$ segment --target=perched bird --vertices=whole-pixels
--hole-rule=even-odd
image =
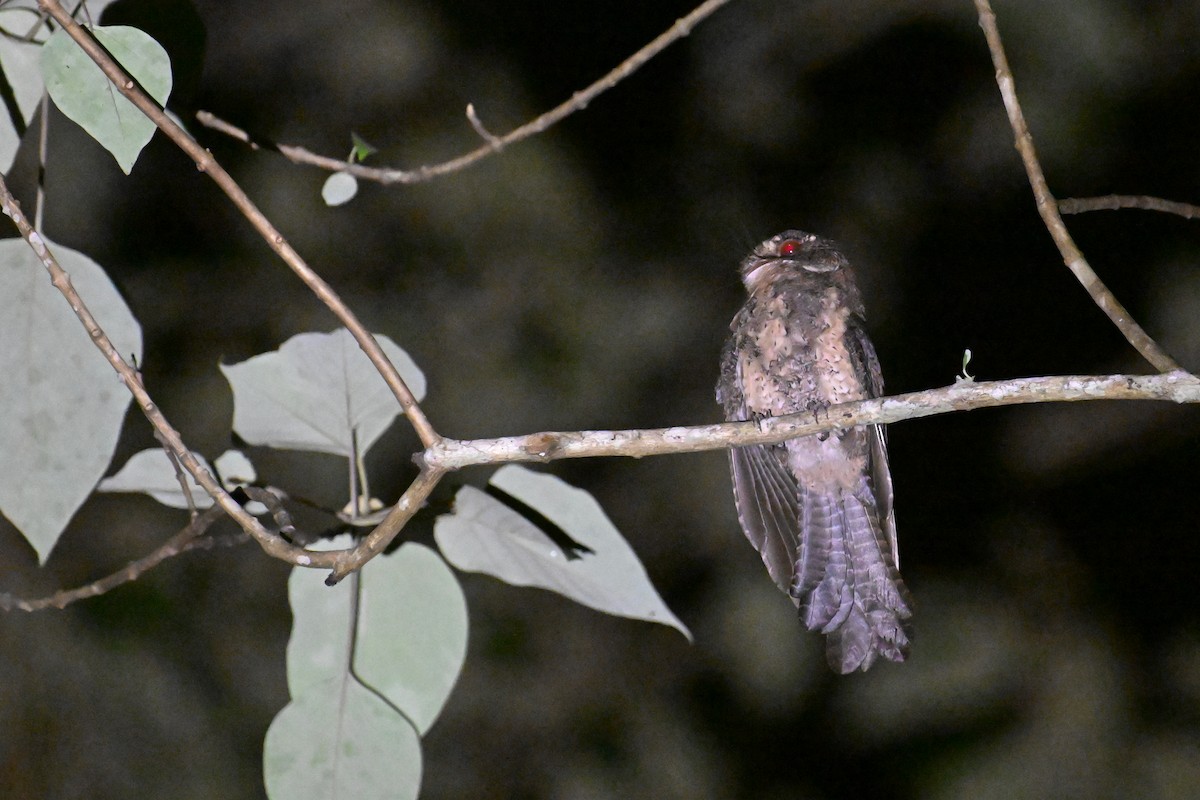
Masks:
[[[829,666],[842,673],[868,669],[878,656],[897,662],[905,659],[909,643],[910,600],[900,576],[891,480],[883,428],[874,425],[792,439],[781,444],[738,447],[730,450],[733,487],[739,521],[746,536],[759,551],[772,579],[793,598],[805,627],[825,634]],[[817,415],[833,404],[882,396],[883,382],[875,350],[863,327],[864,307],[847,259],[828,239],[791,229],[766,240],[741,262],[740,275],[750,297],[731,323],[732,332],[724,348],[716,394],[728,420],[752,420],[801,412]]]

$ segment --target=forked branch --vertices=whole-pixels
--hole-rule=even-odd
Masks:
[[[1180,369],[1179,365],[1145,332],[1096,274],[1072,239],[1060,215],[1058,205],[1049,188],[1035,150],[1034,143],[1017,96],[1014,79],[1002,44],[994,13],[988,0],[974,0],[996,72],[996,78],[1015,138],[1015,144],[1026,170],[1036,201],[1038,210],[1065,263],[1099,307],[1111,320],[1135,349],[1161,373]]]
[[[1020,379],[978,383],[967,379],[943,388],[833,406],[816,418],[810,412],[755,421],[652,429],[603,431],[542,432],[519,436],[465,441],[443,439],[416,457],[424,469],[384,520],[356,548],[338,551],[303,551],[314,558],[306,565],[332,569],[325,582],[334,584],[384,550],[425,502],[440,479],[449,472],[473,465],[518,462],[546,462],[569,458],[619,456],[634,457],[724,449],[735,446],[781,442],[791,438],[870,424],[884,424],[953,412],[1008,405],[1099,400],[1154,400],[1181,403],[1200,403],[1200,378],[1182,371],[1155,375],[1068,376]],[[182,552],[213,520],[214,509],[207,510],[158,550],[100,581],[39,600],[24,600],[0,594],[0,608],[32,611],[50,607],[60,608],[75,600],[94,596],[136,577],[171,556]],[[281,509],[272,508],[281,531],[288,526]],[[268,500],[255,493],[252,499]]]
[[[275,150],[295,163],[308,165],[331,171],[346,172],[360,179],[385,184],[409,184],[422,182],[462,170],[510,145],[540,133],[574,113],[583,109],[599,95],[617,85],[674,42],[687,36],[693,28],[731,0],[706,0],[601,78],[559,105],[504,135],[498,136],[488,132],[479,118],[473,105],[467,105],[467,119],[486,144],[460,156],[438,164],[421,166],[410,170],[390,168],[374,168],[316,154],[302,147],[263,141],[206,111],[197,112],[197,119],[201,124],[244,142],[253,147]]]
[[[210,153],[169,117],[164,111],[97,41],[82,28],[57,0],[38,0],[39,7],[55,19],[85,53],[95,62],[116,88],[195,162],[197,168],[208,175],[222,190],[274,251],[347,328],[389,386],[421,440],[427,447],[440,437],[420,408],[416,398],[368,330],[336,293],[306,262]]]

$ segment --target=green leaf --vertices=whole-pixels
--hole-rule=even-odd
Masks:
[[[356,195],[358,188],[358,182],[354,176],[344,172],[335,172],[328,177],[323,186],[321,192],[322,198],[326,205],[332,207],[344,204],[350,200]]]
[[[375,558],[363,569],[357,644],[354,660],[356,673],[404,712],[423,736],[441,711],[460,672],[466,656],[468,624],[466,600],[457,579],[438,554],[421,544],[406,543],[392,555]]]
[[[369,144],[359,136],[352,132],[351,134],[353,147],[351,157],[351,161],[361,162],[365,161],[368,156],[377,152],[377,148]]]
[[[353,451],[353,435],[357,433],[358,452],[361,457],[400,413],[398,402],[348,331],[340,329],[331,333],[303,333],[288,340],[277,351],[257,356],[237,364],[220,366],[234,392],[234,429],[249,443],[279,448],[324,452],[350,457]],[[386,336],[375,336],[418,400],[425,394],[425,377],[405,352]]]
[[[179,482],[175,468],[167,454],[161,447],[141,451],[133,455],[116,474],[100,482],[96,491],[112,493],[123,492],[146,493],[167,507],[183,509],[190,507]],[[229,450],[216,460],[216,466],[226,490],[255,481],[256,473],[249,459],[241,451]],[[194,508],[207,509],[213,504],[212,497],[194,481],[190,473],[184,472]],[[207,466],[205,459],[194,452],[195,457]]]
[[[73,514],[96,485],[109,464],[131,396],[97,349],[61,294],[51,284],[41,261],[23,239],[0,240],[0,376],[0,476],[0,511],[24,533],[43,563]],[[141,328],[102,268],[82,253],[47,243],[98,321],[124,357],[141,358]]]
[[[545,516],[590,551],[569,559],[560,547],[533,524],[501,502],[472,487],[464,486],[456,496],[454,513],[437,518],[434,536],[446,559],[458,569],[487,573],[516,586],[534,586],[554,591],[594,609],[614,615],[656,622],[674,627],[691,640],[687,627],[669,610],[653,586],[641,562],[589,493],[571,486],[553,476],[536,473],[518,465],[508,465],[495,472],[490,482]]]
[[[114,156],[123,171],[128,174],[141,151],[151,138],[156,126],[119,92],[91,59],[78,47],[65,30],[60,29],[53,34],[42,48],[41,63],[47,90],[55,103],[64,114],[82,127]],[[171,89],[171,68],[167,52],[146,33],[128,26],[100,27],[92,28],[93,35],[160,105],[165,105]]]
[[[287,652],[288,686],[292,699],[271,724],[264,747],[264,770],[268,793],[275,798],[416,798],[421,778],[421,757],[418,734],[428,729],[458,676],[466,653],[466,603],[452,573],[435,553],[422,545],[407,543],[392,555],[375,558],[360,573],[333,587],[325,586],[323,572],[296,567],[288,583],[294,621]],[[348,547],[353,540],[346,535],[324,545],[330,548]]]
[[[8,83],[11,87],[16,105],[16,109],[0,106],[0,173],[7,173],[11,167],[20,143],[20,136],[30,121],[45,90],[40,63],[41,47],[38,42],[26,42],[14,37],[0,35],[0,66]],[[26,31],[37,17],[27,8],[15,8],[10,5],[0,9],[0,28],[9,31]],[[11,111],[15,111],[20,119],[13,119]]]
[[[332,587],[326,586],[319,570],[297,567],[292,570],[288,585],[289,600],[293,616],[293,630],[287,646],[287,677],[289,692],[293,698],[303,695],[311,687],[342,679],[350,668],[354,626],[354,586],[358,576],[353,576]],[[353,538],[347,534],[317,544],[313,549],[342,549],[353,545]]]
[[[283,708],[270,725],[264,744],[264,781],[268,796],[274,800],[336,800],[344,797],[365,800],[416,800],[421,780],[421,750],[416,730],[381,698],[346,675],[340,680],[314,685]]]

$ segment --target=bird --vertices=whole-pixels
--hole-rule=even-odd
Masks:
[[[771,578],[794,601],[803,625],[826,636],[826,658],[833,671],[843,674],[866,670],[880,657],[898,663],[907,657],[911,634],[912,601],[900,575],[892,483],[883,427],[869,425],[791,439],[781,443],[734,447],[729,450],[734,498],[741,529],[760,554]],[[804,231],[788,230],[763,241],[740,263],[740,275],[749,298],[730,324],[731,332],[723,348],[716,395],[728,421],[756,420],[798,413],[820,414],[834,404],[883,396],[883,379],[875,349],[865,329],[863,301],[849,262],[832,241]]]

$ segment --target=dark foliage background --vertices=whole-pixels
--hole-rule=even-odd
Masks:
[[[426,743],[426,798],[998,798],[1195,797],[1200,780],[1200,626],[1194,580],[1199,555],[1193,473],[1200,428],[1194,410],[1145,403],[997,409],[895,425],[890,432],[905,576],[918,604],[912,660],[841,679],[824,668],[820,638],[803,632],[736,527],[723,454],[552,464],[552,472],[594,493],[639,553],[667,601],[697,634],[695,646],[663,627],[604,617],[552,595],[464,575],[471,616],[470,654],[460,684]],[[783,228],[802,227],[840,240],[858,268],[889,389],[899,392],[951,383],[969,346],[977,378],[1148,370],[1069,276],[1041,225],[1014,149],[981,32],[968,0],[776,2],[739,0],[580,115],[473,168],[424,186],[364,188],[351,205],[328,210],[317,195],[324,175],[200,130],[196,133],[369,325],[407,347],[431,380],[426,409],[441,432],[460,438],[552,430],[713,422],[717,352],[742,295],[733,267],[751,245]],[[349,152],[351,130],[381,148],[374,162],[405,166],[446,159],[478,144],[462,113],[471,101],[492,131],[505,131],[583,87],[689,10],[691,1],[576,3],[376,0],[230,2],[125,0],[113,12],[174,44],[180,114],[202,107],[266,136],[336,156]],[[0,617],[0,794],[9,798],[260,798],[261,738],[286,696],[282,661],[289,628],[284,568],[251,545],[178,558],[132,585],[64,611]],[[204,176],[159,136],[127,179],[95,144],[55,112],[52,119],[47,234],[108,266],[146,330],[146,383],[190,445],[214,457],[230,445],[231,395],[215,365],[271,349],[296,332],[332,329],[334,320],[269,253]],[[1200,118],[1186,111],[1200,91],[1200,5],[1132,0],[1012,0],[996,10],[1051,188],[1061,197],[1120,192],[1198,201]],[[1200,368],[1200,223],[1130,210],[1068,220],[1083,251],[1132,312],[1187,368]],[[184,522],[148,499],[97,497],[85,505],[43,570],[15,530],[0,526],[1,588],[32,597],[89,581],[149,550]],[[344,504],[344,466],[324,457],[254,452],[262,478],[334,507]],[[393,498],[411,478],[414,437],[401,426],[373,454],[376,493]],[[154,440],[132,412],[116,464]],[[13,178],[31,200],[33,153],[23,155]],[[432,514],[410,532],[429,542]],[[480,469],[457,477],[482,485]]]

